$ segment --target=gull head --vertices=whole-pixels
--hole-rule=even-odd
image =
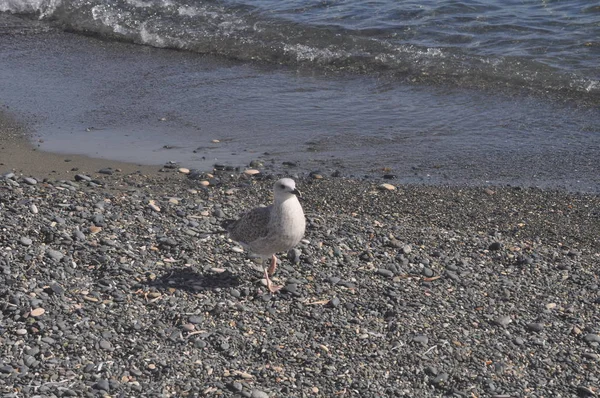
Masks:
[[[276,201],[282,201],[290,198],[291,197],[296,196],[301,197],[301,193],[296,189],[294,180],[290,178],[284,178],[277,181],[274,185],[273,189],[274,193],[274,197]]]

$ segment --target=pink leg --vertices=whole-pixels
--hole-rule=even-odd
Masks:
[[[272,293],[275,293],[279,291],[283,286],[277,286],[273,285],[272,281],[270,280],[268,271],[265,268],[264,273],[267,284],[267,286],[268,290]]]
[[[274,253],[272,256],[272,261],[270,266],[268,269],[268,273],[269,275],[273,275],[277,267],[277,259]]]

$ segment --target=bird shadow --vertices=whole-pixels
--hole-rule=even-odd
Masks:
[[[158,277],[147,285],[160,289],[164,289],[173,288],[193,293],[220,288],[236,287],[240,285],[240,281],[238,277],[227,270],[221,273],[200,273],[193,269],[187,268],[173,268],[163,275]]]

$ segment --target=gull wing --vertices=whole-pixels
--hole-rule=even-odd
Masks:
[[[270,218],[271,206],[266,207],[258,207],[242,215],[239,219],[228,224],[226,227],[232,239],[243,244],[249,244],[258,239],[266,237],[268,234],[268,226]]]

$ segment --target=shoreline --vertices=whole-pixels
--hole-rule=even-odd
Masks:
[[[162,165],[143,165],[80,155],[55,153],[39,150],[34,143],[29,140],[27,127],[17,121],[5,112],[0,111],[0,174],[14,172],[20,176],[37,178],[41,180],[48,178],[73,178],[75,174],[83,173],[92,175],[97,174],[100,169],[111,168],[117,173],[128,174],[138,172],[145,174],[156,174]]]

